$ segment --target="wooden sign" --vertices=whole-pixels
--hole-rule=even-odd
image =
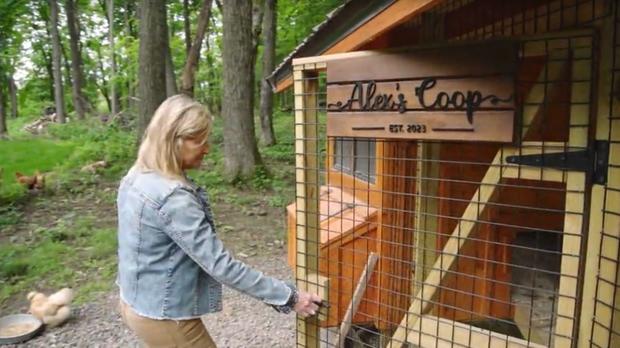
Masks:
[[[497,42],[492,44],[434,48],[404,53],[372,53],[348,59],[327,61],[327,135],[334,136],[474,141],[512,142],[514,138],[515,100],[514,78],[517,58],[517,46],[511,43]]]

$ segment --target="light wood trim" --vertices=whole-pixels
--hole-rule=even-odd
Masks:
[[[554,347],[570,346],[573,342],[574,334],[580,332],[574,325],[580,323],[576,319],[576,313],[579,307],[580,286],[577,280],[581,265],[580,259],[585,252],[581,249],[584,227],[584,210],[586,206],[586,173],[573,172],[567,172],[564,229],[562,247],[561,270],[560,274],[556,323],[554,333]],[[587,131],[579,132],[570,131],[568,145],[572,147],[587,147],[589,135]],[[570,118],[570,124],[578,124],[584,117],[576,111],[571,111]],[[578,69],[590,70],[595,58],[591,57],[591,64],[573,65],[573,74],[579,73]],[[575,97],[574,91],[584,83],[573,82],[571,87],[573,98]],[[590,119],[589,109],[585,119]],[[589,83],[588,89],[592,89],[592,83]]]
[[[344,344],[347,334],[351,327],[353,317],[357,310],[361,301],[368,283],[373,273],[376,264],[379,258],[375,252],[371,252],[367,261],[367,263],[360,277],[344,317],[340,325],[338,347],[344,347]]]
[[[522,347],[545,348],[546,346],[514,337],[483,329],[463,323],[429,315],[425,315],[418,320],[413,330],[409,332],[407,340],[412,344],[422,347],[435,347],[439,348],[466,347],[511,348]]]
[[[585,253],[584,281],[579,329],[578,347],[592,347],[591,337],[596,342],[603,342],[608,345],[609,331],[603,330],[594,332],[593,322],[595,313],[599,266],[599,259],[603,250],[600,250],[603,227],[603,215],[605,191],[604,187],[599,185],[593,185],[591,196],[590,219],[588,233],[588,247]],[[612,83],[613,52],[614,46],[613,39],[615,27],[612,15],[595,24],[599,29],[599,65],[598,76],[593,76],[598,79],[597,98],[591,101],[596,105],[597,112],[596,117],[596,139],[603,140],[609,140],[609,123],[608,116],[613,113],[609,108],[609,99],[611,95]],[[611,311],[596,309],[596,319],[600,325],[611,326]],[[608,182],[613,186],[617,186],[619,178],[610,171]],[[602,248],[618,248],[617,242],[612,246],[607,243],[603,244]],[[611,14],[617,10],[614,3]],[[612,279],[616,278],[615,271]]]
[[[319,206],[318,202],[319,194],[318,156],[308,155],[316,153],[318,148],[317,139],[318,132],[316,123],[317,112],[313,106],[317,101],[318,81],[308,77],[314,77],[317,73],[299,70],[294,70],[295,88],[295,112],[296,154],[297,208],[301,213],[297,214],[298,224],[296,233],[297,241],[297,264],[296,271],[297,285],[301,290],[312,291],[308,277],[312,274],[318,274],[319,232]],[[297,339],[298,344],[307,347],[319,347],[319,333],[318,318],[314,316],[305,319],[298,316],[297,323],[298,332]]]
[[[328,49],[324,54],[330,54],[351,51],[360,47],[364,44],[373,40],[378,36],[388,30],[400,24],[418,14],[441,2],[443,0],[399,0],[374,17],[343,39]]]
[[[312,56],[313,57],[302,57],[293,59],[292,64],[294,66],[301,66],[305,64],[314,63],[326,63],[331,61],[352,59],[353,58],[375,56],[381,55],[386,53],[379,51],[358,51],[354,52],[346,52],[333,54]]]
[[[432,143],[422,142],[418,144],[418,150],[419,156],[422,160],[418,162],[416,188],[417,192],[416,203],[415,226],[416,231],[415,236],[415,246],[417,250],[415,257],[415,269],[414,280],[411,293],[415,293],[418,289],[416,284],[421,284],[429,273],[430,269],[426,266],[433,264],[436,258],[436,235],[434,231],[438,231],[438,199],[428,197],[438,197],[439,180],[425,180],[422,178],[439,178],[439,161],[426,161],[429,159],[439,159],[440,153],[440,143]]]
[[[276,82],[275,91],[275,93],[279,93],[293,86],[293,77],[290,75],[283,80]]]
[[[579,271],[579,260],[581,252],[581,243],[583,223],[583,215],[585,199],[584,195],[585,185],[585,173],[569,172],[568,174],[565,210],[564,230],[562,247],[561,270],[559,285],[559,290],[556,323],[554,334],[555,347],[569,347],[572,341],[574,324],[575,324],[575,313],[577,298],[577,278]]]

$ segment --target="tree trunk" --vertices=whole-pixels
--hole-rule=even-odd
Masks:
[[[253,0],[252,17],[252,48],[251,52],[252,60],[252,76],[253,78],[252,89],[253,96],[256,90],[255,85],[255,70],[258,51],[258,47],[260,43],[260,39],[262,27],[263,15],[264,4],[264,0]]]
[[[272,119],[273,115],[273,93],[270,85],[266,79],[275,68],[275,50],[276,28],[276,0],[266,0],[263,22],[264,47],[263,52],[263,67],[261,84],[260,101],[261,140],[266,146],[274,145],[276,142]]]
[[[97,45],[96,47],[97,61],[96,59],[98,70],[99,70],[98,74],[95,74],[94,82],[103,96],[106,101],[107,108],[111,113],[112,107],[111,102],[109,94],[109,90],[107,81],[104,77],[107,75],[103,66],[103,57],[101,51],[101,46]],[[101,83],[98,82],[96,76],[101,76]]]
[[[54,81],[54,95],[57,121],[60,123],[65,123],[65,115],[64,96],[62,79],[61,52],[60,40],[58,30],[58,9],[57,0],[49,0],[50,8],[50,20],[49,25],[52,43],[52,58]]]
[[[138,139],[141,139],[145,129],[158,106],[166,99],[166,89],[165,64],[162,64],[161,59],[162,54],[165,54],[166,38],[168,34],[166,28],[166,0],[141,0],[139,8],[140,12],[139,36],[140,40],[139,55],[139,78],[138,93],[140,101],[139,106]]]
[[[135,6],[135,2],[127,1],[123,12],[126,34],[129,37],[138,38],[135,28],[134,22],[133,17],[134,19],[137,15]],[[133,114],[135,110],[136,103],[135,100],[136,88],[134,83],[135,75],[132,70],[128,75],[126,79],[127,97],[125,101],[125,108]]]
[[[6,119],[6,114],[5,101],[4,90],[2,86],[3,84],[0,83],[0,140],[5,139],[8,137],[8,129]]]
[[[252,0],[228,0],[223,3],[223,83],[222,114],[224,122],[224,138],[225,168],[228,178],[232,180],[242,177],[250,176],[255,172],[256,166],[263,164],[256,143],[253,116],[253,98],[252,87],[254,80],[252,65],[253,60],[252,53]]]
[[[63,68],[64,76],[64,83],[68,85],[68,86],[72,86],[73,83],[70,60],[62,40],[62,37],[58,36],[60,37],[60,45],[62,56],[61,55],[61,60],[64,70]],[[66,113],[69,113],[69,109],[66,104],[66,110],[65,108]],[[60,36],[60,31],[59,34]]]
[[[11,107],[11,117],[13,118],[17,118],[18,116],[18,112],[17,93],[17,89],[13,76],[10,76],[8,80],[9,95],[10,99]]]
[[[84,77],[82,69],[83,64],[82,63],[81,52],[79,46],[80,39],[79,24],[79,20],[76,14],[76,5],[74,0],[65,0],[65,9],[67,17],[67,22],[70,39],[71,59],[71,69],[73,78],[72,91],[73,102],[76,113],[78,119],[85,119],[86,104],[87,102],[83,94],[82,89],[84,85]]]
[[[119,110],[119,100],[117,96],[116,85],[116,65],[115,54],[114,31],[114,0],[108,0],[107,8],[108,12],[108,19],[109,31],[108,31],[110,47],[110,77],[109,81],[110,85],[110,89],[111,111],[112,115],[118,114]]]
[[[165,46],[165,68],[166,90],[166,95],[169,97],[177,94],[178,90],[176,82],[176,77],[174,71],[174,64],[173,64],[171,51],[169,43],[169,37],[167,33],[164,41],[166,41]],[[168,33],[168,30],[165,32]]]
[[[199,15],[196,35],[187,57],[186,63],[182,74],[181,91],[183,93],[193,97],[194,95],[195,76],[199,60],[202,43],[206,34],[210,17],[212,0],[204,0],[204,2]]]
[[[185,36],[186,56],[186,60],[189,57],[192,44],[191,34],[190,17],[189,4],[189,0],[183,0],[183,7],[184,29]],[[211,2],[211,0],[202,0],[205,2]]]

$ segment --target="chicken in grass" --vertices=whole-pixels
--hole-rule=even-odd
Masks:
[[[28,176],[23,174],[19,172],[16,172],[15,175],[17,182],[23,185],[30,190],[35,189],[43,189],[45,185],[45,176],[37,170],[32,176]]]

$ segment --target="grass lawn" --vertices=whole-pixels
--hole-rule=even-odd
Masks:
[[[34,138],[30,139],[20,139],[4,141],[0,141],[0,165],[2,177],[0,179],[0,198],[6,195],[10,195],[9,192],[17,192],[21,189],[15,180],[15,172],[20,172],[26,175],[31,175],[37,170],[44,172],[52,170],[54,167],[70,157],[76,147],[73,143],[65,141],[57,141],[41,138]]]

